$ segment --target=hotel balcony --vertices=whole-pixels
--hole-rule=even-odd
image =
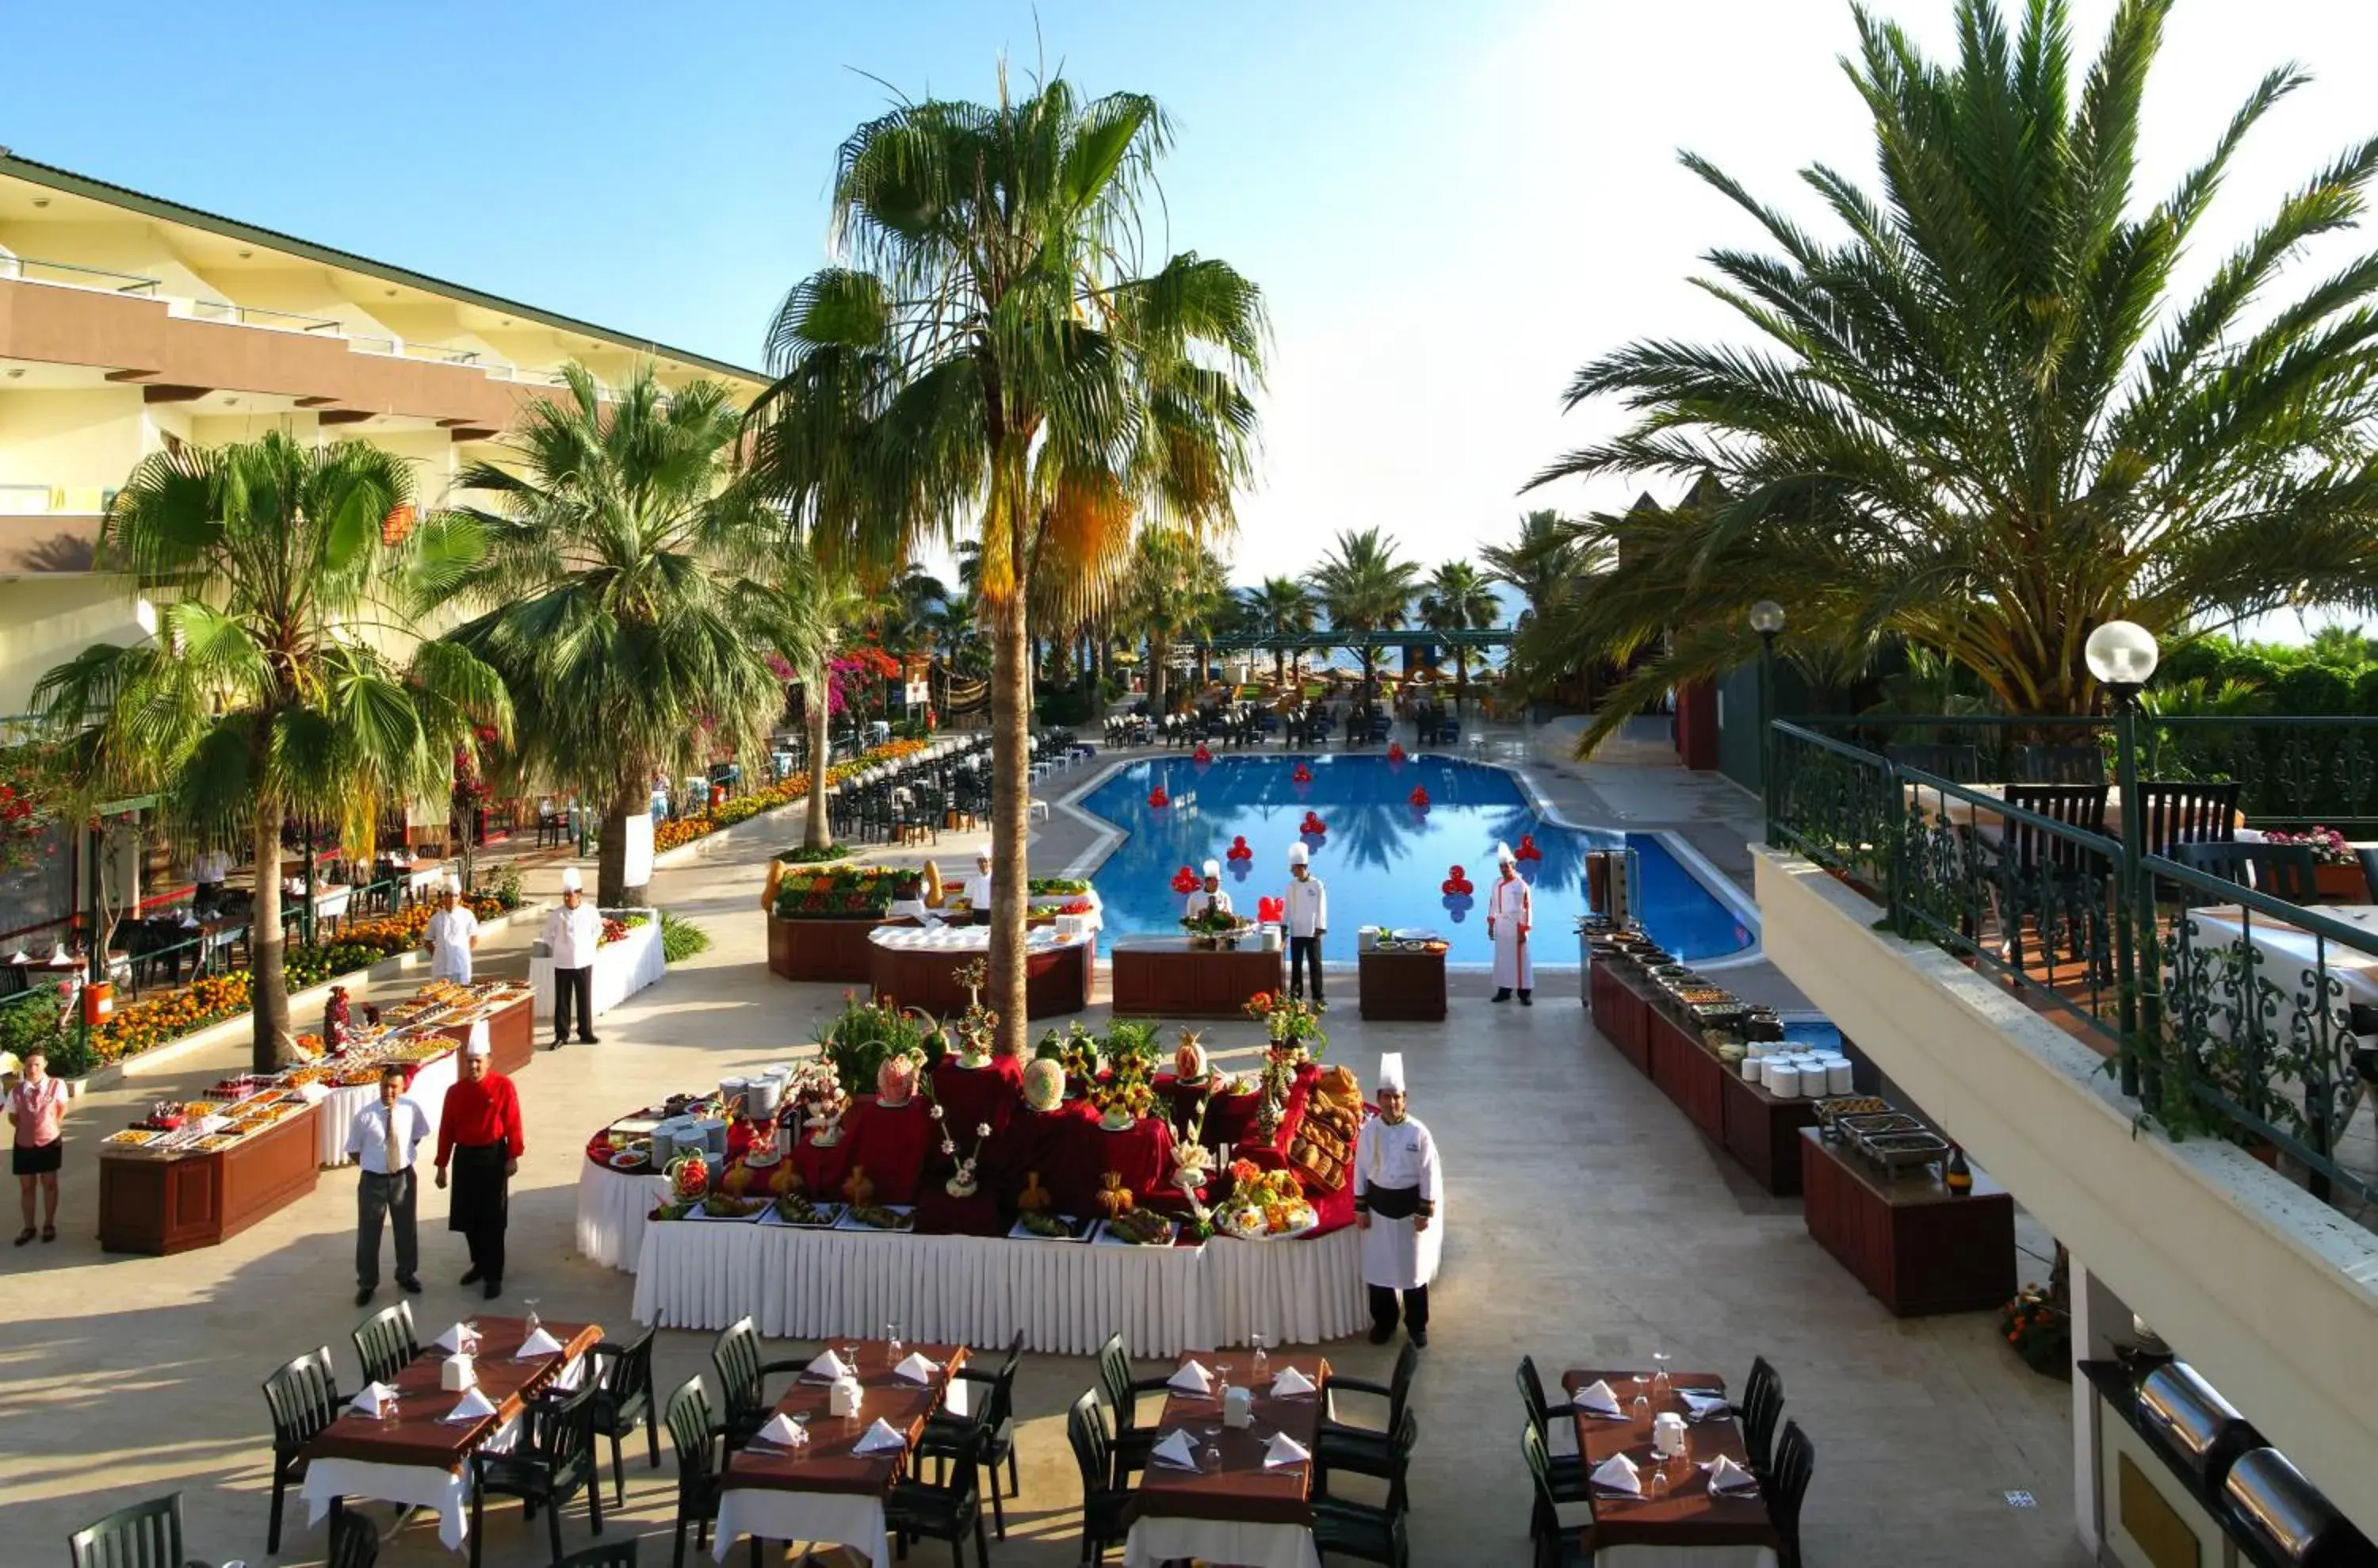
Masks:
[[[2103,1365],[2131,1337],[2133,1312],[2236,1406],[2365,1533],[2378,1530],[2378,906],[2360,866],[2313,866],[2311,854],[2260,842],[2265,829],[2360,825],[2378,839],[2378,719],[2138,718],[2114,720],[1804,719],[1770,726],[1767,838],[1755,870],[1767,957],[1873,1061],[2069,1248],[2074,1263],[2075,1357]],[[2084,1537],[2124,1562],[2117,1500],[2083,1453]],[[2085,1380],[2075,1380],[2075,1433],[2104,1430],[2105,1411]]]

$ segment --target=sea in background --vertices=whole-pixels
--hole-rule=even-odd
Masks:
[[[1306,653],[1303,661],[1305,670],[1334,669],[1359,675],[1362,666],[1360,656],[1349,650],[1337,649],[1327,654]],[[1503,609],[1495,623],[1496,629],[1510,629],[1528,604],[1523,595],[1507,585],[1492,585],[1492,591]],[[1469,662],[1471,672],[1501,669],[1507,658],[1507,649],[1474,650]],[[1391,649],[1380,653],[1376,666],[1384,674],[1400,675],[1402,668],[1400,652]],[[1273,662],[1267,653],[1251,658],[1267,670]],[[1440,657],[1440,664],[1449,677],[1453,667],[1449,655]],[[1425,643],[1426,632],[1415,631],[1415,643]]]

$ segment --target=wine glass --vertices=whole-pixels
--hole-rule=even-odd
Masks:
[[[1663,1402],[1670,1396],[1673,1385],[1668,1368],[1671,1357],[1669,1354],[1663,1351],[1654,1351],[1652,1357],[1655,1369],[1651,1382],[1651,1392],[1654,1397]]]
[[[904,1355],[904,1347],[899,1325],[895,1321],[885,1324],[885,1336],[887,1343],[887,1361],[894,1364],[897,1363]]]
[[[1633,1418],[1639,1421],[1648,1419],[1650,1407],[1647,1392],[1651,1380],[1649,1375],[1640,1371],[1631,1374],[1630,1380],[1636,1391],[1628,1407]]]
[[[1268,1369],[1268,1359],[1267,1350],[1267,1335],[1259,1331],[1251,1334],[1252,1351],[1250,1376],[1252,1382],[1259,1384],[1266,1380]]]
[[[541,1327],[541,1321],[537,1309],[540,1298],[523,1297],[525,1315],[523,1333],[524,1338],[537,1333]]]

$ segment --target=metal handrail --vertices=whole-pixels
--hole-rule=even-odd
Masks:
[[[152,296],[162,283],[160,279],[81,265],[0,253],[0,276],[14,276],[18,281],[52,283],[57,286],[85,288],[96,291]],[[29,267],[70,274],[74,277],[55,279],[28,275]],[[102,290],[101,283],[85,283],[74,280],[80,278],[114,281]]]
[[[271,308],[240,305],[226,301],[192,298],[189,303],[193,314],[210,319],[227,320],[239,324],[267,327],[271,330],[292,330],[274,326],[274,322],[291,323],[294,330],[307,333],[324,332],[344,337],[343,324],[332,319],[312,317]]]

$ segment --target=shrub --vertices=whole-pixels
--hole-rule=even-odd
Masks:
[[[835,843],[814,849],[804,847],[794,847],[778,851],[775,858],[780,862],[792,864],[816,864],[845,858],[855,852],[851,846]]]
[[[860,1000],[847,993],[844,1008],[823,1032],[823,1055],[835,1070],[844,1092],[852,1097],[875,1093],[880,1067],[894,1055],[913,1052],[922,1055],[929,1027],[922,1018],[903,1011],[892,998]]]
[[[665,959],[672,964],[685,961],[709,949],[713,941],[705,930],[693,923],[664,910],[661,913],[661,940]]]
[[[2351,714],[2356,708],[2356,679],[2353,673],[2334,667],[2306,662],[2283,671],[2273,689],[2276,711],[2287,715],[2323,716]]]

